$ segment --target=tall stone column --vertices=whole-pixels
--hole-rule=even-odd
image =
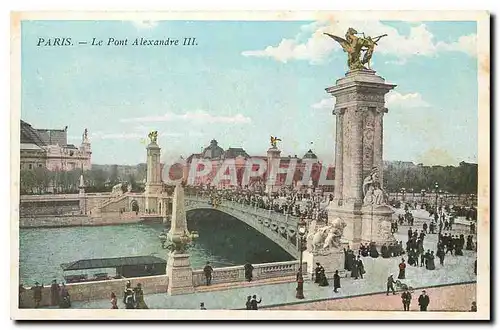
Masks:
[[[146,199],[145,208],[158,211],[158,195],[161,193],[163,185],[161,179],[161,166],[160,161],[161,153],[161,149],[155,141],[153,141],[146,147],[147,153],[147,173],[145,191],[145,195]]]
[[[336,116],[336,132],[335,155],[335,180],[334,195],[334,199],[337,205],[342,202],[343,190],[343,123],[342,123],[344,115],[345,109],[338,109],[333,111]]]
[[[335,180],[336,188],[335,199],[342,198],[342,205],[331,203],[328,208],[328,215],[329,221],[339,218],[346,222],[343,238],[353,247],[360,242],[370,240],[373,236],[377,243],[391,240],[385,233],[386,222],[391,218],[392,212],[389,208],[374,206],[367,208],[362,204],[366,203],[363,189],[365,178],[370,177],[376,166],[379,177],[383,170],[383,115],[380,110],[385,108],[385,95],[396,86],[387,84],[383,78],[375,74],[375,70],[351,70],[333,86],[325,90],[337,99],[334,112],[337,117],[337,127],[335,155],[336,159]],[[337,115],[344,110],[343,116]],[[381,232],[378,228],[383,228]]]
[[[350,140],[351,146],[351,160],[350,165],[351,169],[350,188],[350,193],[348,201],[349,204],[357,204],[361,203],[363,198],[362,193],[363,171],[363,118],[362,114],[363,108],[359,106],[352,108],[352,132]]]

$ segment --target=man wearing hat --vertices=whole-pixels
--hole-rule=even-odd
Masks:
[[[40,303],[42,299],[42,295],[43,283],[41,286],[39,282],[36,282],[34,287],[31,288],[32,291],[33,289],[33,296],[35,307],[36,308],[40,307]]]
[[[425,290],[423,290],[421,295],[419,297],[418,302],[420,307],[420,311],[427,311],[427,308],[430,302],[429,296],[427,295]]]
[[[390,275],[387,280],[387,290],[386,295],[389,295],[389,291],[392,290],[393,295],[397,295],[396,294],[393,284],[396,283],[393,278],[393,274],[390,274]]]

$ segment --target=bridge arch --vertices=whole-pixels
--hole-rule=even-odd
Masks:
[[[249,206],[242,205],[235,202],[225,201],[216,207],[211,206],[206,199],[200,199],[186,196],[185,203],[186,213],[198,210],[211,210],[220,212],[228,215],[240,221],[253,228],[277,244],[294,258],[298,258],[299,254],[296,231],[298,220],[297,218]]]

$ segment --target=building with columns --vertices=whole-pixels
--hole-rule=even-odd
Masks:
[[[323,164],[314,153],[311,149],[306,152],[302,158],[290,155],[283,157],[280,150],[276,147],[269,148],[265,156],[251,156],[242,148],[236,148],[232,147],[225,150],[219,146],[217,141],[213,139],[208,146],[204,148],[202,152],[190,155],[186,160],[187,165],[184,170],[184,176],[188,177],[192,162],[198,159],[211,162],[212,168],[211,172],[203,177],[196,177],[194,181],[194,185],[204,185],[211,184],[224,162],[229,159],[234,160],[238,185],[241,186],[244,173],[248,165],[247,160],[251,158],[257,158],[262,160],[267,163],[267,170],[259,177],[254,177],[250,178],[250,186],[262,184],[266,182],[270,173],[269,169],[272,167],[273,161],[279,161],[280,168],[287,168],[294,160],[296,163],[296,169],[293,175],[292,186],[295,189],[300,189],[301,185],[302,177],[305,171],[307,162],[312,162],[311,172],[312,184],[316,187],[318,187],[320,175]],[[276,184],[266,189],[276,191],[285,186],[286,178],[286,173],[279,173],[271,180]],[[219,186],[229,187],[230,183],[229,180],[221,180]],[[333,168],[329,168],[327,178],[333,180]],[[255,171],[259,168],[247,169]],[[333,187],[325,190],[332,191]],[[201,171],[202,167],[196,170]]]
[[[20,145],[20,168],[26,170],[31,170],[37,168],[45,168],[50,171],[69,171],[77,169],[87,170],[91,169],[91,158],[92,152],[87,129],[83,132],[81,144],[78,147],[72,144],[68,144],[67,137],[68,126],[63,129],[35,129],[28,123],[21,120]]]

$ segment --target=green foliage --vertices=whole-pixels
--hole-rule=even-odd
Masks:
[[[395,166],[391,164],[385,167],[384,172],[384,186],[387,192],[398,192],[405,187],[407,194],[412,189],[417,195],[423,188],[427,191],[434,191],[434,186],[437,181],[440,190],[456,194],[477,194],[478,174],[478,165],[469,163],[462,162],[457,166],[426,166],[418,165],[409,167]]]

